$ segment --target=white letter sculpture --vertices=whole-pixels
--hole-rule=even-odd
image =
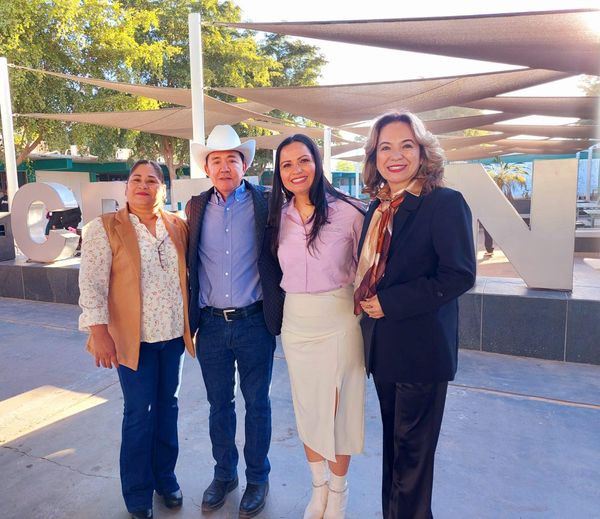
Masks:
[[[71,191],[61,184],[53,183],[38,182],[24,185],[16,193],[13,200],[11,221],[15,242],[23,254],[32,261],[46,263],[68,258],[73,256],[80,240],[78,235],[64,229],[56,230],[50,230],[47,239],[45,235],[46,222],[44,207],[49,211],[63,210],[79,207]]]
[[[529,228],[492,179],[479,164],[450,164],[445,168],[446,178],[451,186],[462,192],[473,213],[474,219],[479,220],[502,249],[526,284],[532,288],[563,290],[572,291],[576,210],[577,174],[577,159],[559,159],[534,162],[534,183],[532,194]]]

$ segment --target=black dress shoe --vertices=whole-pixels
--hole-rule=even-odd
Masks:
[[[222,507],[225,501],[227,494],[237,488],[238,484],[238,480],[237,476],[234,480],[228,481],[222,481],[214,479],[204,493],[202,501],[202,511],[207,512],[216,510]]]
[[[144,509],[131,512],[131,515],[132,519],[152,519],[153,517],[153,509],[151,508],[147,508],[149,509]]]
[[[268,482],[263,484],[254,484],[248,483],[240,503],[239,518],[242,519],[248,519],[256,516],[262,511],[266,503],[266,498],[269,490],[269,486]]]
[[[165,506],[170,509],[175,508],[182,506],[183,500],[181,489],[169,493],[163,494],[156,492],[162,496]]]

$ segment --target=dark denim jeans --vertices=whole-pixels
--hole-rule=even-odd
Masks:
[[[178,395],[184,356],[184,343],[181,337],[172,340],[152,343],[142,342],[140,346],[140,358],[137,372],[125,366],[119,366],[118,373],[124,397],[124,413],[122,427],[122,439],[120,457],[120,471],[123,496],[127,507],[130,512],[151,507],[154,490],[160,493],[173,492],[179,488],[174,472],[178,454],[177,420],[178,416]]]
[[[241,390],[245,403],[245,437],[244,456],[246,464],[246,479],[248,483],[258,484],[267,482],[270,466],[267,456],[271,438],[271,408],[269,395],[276,338],[268,332],[262,311],[242,319],[228,322],[221,318],[202,311],[197,339],[197,355],[201,367],[210,406],[209,427],[213,456],[216,462],[214,473],[215,479],[225,481],[233,480],[237,475],[238,452],[235,444],[236,418],[234,398],[235,394],[235,370],[237,365]]]

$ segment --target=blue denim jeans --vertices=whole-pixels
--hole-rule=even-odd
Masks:
[[[238,451],[235,444],[236,418],[234,398],[235,394],[235,376],[236,364],[239,375],[240,387],[245,403],[245,436],[244,457],[246,465],[246,479],[248,483],[259,484],[267,482],[270,469],[268,454],[271,437],[271,408],[269,395],[276,338],[268,332],[262,311],[242,319],[228,322],[221,318],[202,311],[197,339],[197,355],[201,367],[210,406],[209,427],[213,456],[216,462],[214,476],[216,480],[227,481],[237,478]]]
[[[122,491],[126,506],[129,512],[152,507],[154,489],[161,494],[176,491],[179,487],[174,471],[178,453],[177,419],[178,415],[178,395],[184,356],[184,340],[180,337],[172,340],[152,343],[141,342],[138,371],[119,365],[118,372],[124,398],[124,409],[120,458],[120,471]]]

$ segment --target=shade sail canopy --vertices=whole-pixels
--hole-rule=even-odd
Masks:
[[[233,105],[246,110],[253,111],[259,113],[266,113],[271,111],[274,107],[267,106],[259,103],[248,101],[247,102],[237,103]]]
[[[287,135],[283,135],[263,135],[259,136],[247,137],[241,138],[242,142],[245,142],[249,140],[256,140],[256,147],[259,149],[275,150],[284,139],[288,137]]]
[[[472,146],[446,151],[445,153],[447,160],[452,161],[473,160],[515,153],[532,154],[544,154],[548,155],[571,154],[585,149],[589,146],[589,142],[581,141],[555,141],[545,140],[535,141],[516,139],[505,139],[496,142],[490,145],[482,146]]]
[[[504,149],[497,146],[484,147],[478,146],[476,147],[468,147],[456,150],[452,150],[445,152],[446,158],[449,161],[458,161],[473,160],[492,157],[504,154]]]
[[[506,134],[499,133],[499,134],[468,137],[454,137],[440,138],[440,143],[446,154],[449,160],[469,160],[467,159],[457,159],[454,157],[460,157],[483,158],[495,155],[507,148],[514,146],[514,142],[526,142],[524,141],[514,141],[506,139]],[[344,156],[344,159],[351,160],[362,160],[365,155],[355,155],[348,158]],[[485,143],[494,143],[490,146],[479,146]],[[363,144],[357,143],[356,148],[365,146]],[[334,148],[332,148],[332,156]]]
[[[567,77],[565,73],[553,71],[524,69],[491,73],[389,82],[326,86],[295,87],[225,88],[217,89],[225,93],[277,108],[283,111],[302,116],[329,126],[338,126],[372,119],[391,109],[408,109],[414,112],[422,112],[450,106],[462,106],[471,101],[497,95]]]
[[[357,154],[355,155],[340,157],[339,161],[340,160],[356,162],[363,162],[365,157],[364,154]]]
[[[331,147],[331,157],[335,157],[353,150],[359,149],[364,147],[364,142],[352,142],[350,143],[340,144]]]
[[[290,136],[292,134],[279,134],[275,135],[265,135],[246,137],[240,139],[244,142],[248,140],[255,140],[257,149],[262,149],[275,150],[281,142]],[[348,144],[344,143],[345,144],[332,145],[331,150],[332,155],[342,153],[350,149],[354,149],[358,147],[362,147],[363,143],[356,143],[353,147],[347,148]],[[340,142],[334,135],[332,138],[332,142]]]
[[[93,124],[110,127],[141,131],[161,135],[187,139],[192,139],[192,115],[191,108],[171,108],[158,110],[136,111],[100,112],[47,114],[42,113],[24,114],[17,114],[21,117],[30,117],[38,119],[58,120],[62,121]],[[226,103],[221,103],[215,106],[223,109],[219,111],[210,110],[205,106],[205,130],[209,133],[216,124],[235,124],[252,117],[254,113],[232,107]]]
[[[62,78],[67,80],[109,89],[157,100],[163,102],[183,106],[190,107],[192,103],[191,99],[191,89],[181,88],[160,87],[119,82],[83,77],[14,65],[12,67],[33,72],[40,73]],[[209,97],[205,95],[205,100]]]
[[[557,147],[553,148],[549,147],[544,147],[534,148],[514,146],[515,147],[505,148],[503,152],[503,155],[516,153],[530,155],[572,155],[580,151],[585,150],[585,148],[581,149],[563,148]]]
[[[479,127],[480,130],[495,132],[502,132],[515,135],[524,135],[541,136],[553,138],[568,138],[585,139],[600,138],[600,126],[596,125],[580,125],[560,126],[538,125],[522,125],[500,124],[493,124]]]
[[[495,143],[487,146],[467,146],[454,149],[445,148],[445,156],[448,161],[459,161],[474,160],[516,153],[523,154],[530,154],[534,153],[545,154],[558,154],[573,153],[582,149],[578,146],[571,143],[562,145],[558,143],[537,144],[538,146],[519,144],[519,141],[510,141],[503,140],[501,146]],[[360,162],[364,160],[364,153],[355,155],[343,157],[343,160]]]
[[[136,130],[168,136],[191,139],[191,110],[186,108],[173,108],[168,109],[140,111],[100,112],[76,113],[60,113],[52,114],[40,113],[16,114],[20,117],[29,117],[39,119],[56,120],[68,122],[84,123],[123,129]]]
[[[94,86],[113,90],[137,96],[145,97],[163,102],[188,107],[192,107],[191,89],[182,88],[160,87],[119,82],[65,74],[15,65],[11,65],[12,67],[62,78],[69,81],[73,81]],[[210,112],[244,115],[245,113],[248,117],[242,118],[230,123],[224,121],[219,124],[234,124],[250,117],[250,113],[257,120],[281,123],[281,119],[265,116],[263,112],[271,111],[271,108],[258,103],[249,102],[245,103],[226,103],[204,94],[205,111]]]
[[[191,108],[167,108],[158,110],[48,114],[17,114],[23,117],[28,117],[94,124],[111,127],[142,131],[162,135],[188,139],[193,138]],[[191,93],[188,89],[165,88],[115,82],[21,67],[16,67],[90,85],[154,99],[175,104],[186,104],[188,98],[191,106]],[[204,118],[205,130],[209,133],[216,124],[234,124],[251,119],[269,124],[280,124],[282,120],[251,111],[235,104],[226,103],[204,94]]]
[[[472,147],[454,150],[451,150],[445,153],[447,161],[451,162],[454,161],[461,161],[481,159],[504,155],[510,153],[516,153],[512,151],[506,151],[502,148],[498,147],[492,147],[488,148],[480,147]],[[343,160],[358,162],[363,162],[365,157],[363,153],[355,155],[344,157]]]
[[[409,81],[318,87],[243,89],[224,89],[224,91],[250,92],[267,93],[266,104],[259,100],[243,103],[229,104],[205,95],[205,125],[208,132],[217,124],[233,124],[241,122],[279,132],[280,135],[257,137],[258,148],[274,149],[287,136],[294,133],[304,133],[314,138],[323,138],[323,128],[295,126],[291,123],[242,108],[251,107],[261,110],[273,106],[294,113],[294,111],[277,103],[292,103],[300,109],[297,113],[305,117],[315,118],[306,109],[326,114],[325,119],[348,119],[352,121],[368,119],[380,114],[388,108],[408,108],[414,111],[424,111],[460,103],[456,101],[469,97],[501,93],[502,89],[515,89],[562,77],[564,73],[541,70],[521,70],[504,72]],[[484,155],[501,152],[554,153],[571,153],[589,147],[591,140],[544,141],[538,140],[531,141],[506,139],[507,136],[519,134],[566,138],[587,139],[598,137],[598,125],[579,126],[499,125],[495,123],[531,113],[532,105],[541,104],[549,108],[565,104],[563,99],[574,100],[566,104],[586,115],[588,110],[598,102],[598,98],[535,98],[491,97],[478,102],[508,103],[503,109],[514,109],[510,112],[425,121],[426,126],[437,135],[472,128],[503,133],[473,137],[445,137],[442,142],[443,147],[454,156],[461,150],[461,157],[479,153]],[[74,113],[56,114],[23,114],[22,116],[102,125],[188,139],[192,139],[192,113],[189,107],[143,111]],[[150,97],[160,90],[177,90],[126,84],[52,73],[69,80],[86,82],[97,86]],[[332,157],[363,146],[361,142],[346,143],[331,148]],[[366,136],[370,129],[367,125],[343,129]],[[463,103],[478,108],[500,109],[499,105],[474,106],[478,101]],[[494,146],[474,146],[494,142]],[[339,137],[333,136],[333,141],[342,142]]]
[[[517,139],[505,139],[494,142],[494,144],[506,149],[533,150],[541,150],[545,152],[572,153],[583,150],[589,147],[594,142],[589,140],[539,140]]]
[[[496,122],[512,119],[519,116],[513,114],[498,113],[500,114],[492,114],[451,118],[447,119],[431,120],[424,121],[426,128],[433,133],[437,135],[474,128],[484,125],[490,125]],[[355,133],[359,135],[368,136],[372,126],[354,126],[352,127],[343,127],[345,131]]]
[[[314,127],[310,127],[292,126],[288,124],[284,124],[280,123],[263,121],[259,120],[260,121],[248,121],[247,124],[277,132],[283,134],[287,137],[287,136],[299,133],[309,136],[315,139],[322,139],[324,135],[324,128]]]
[[[437,135],[474,128],[480,125],[492,124],[496,122],[513,119],[516,115],[507,113],[499,113],[495,114],[491,114],[472,116],[435,120],[426,121],[424,122],[428,130]]]
[[[334,41],[424,53],[496,62],[569,72],[573,74],[600,75],[600,33],[597,29],[600,25],[600,11],[592,9],[570,10],[426,18],[345,21],[223,24],[232,27]]]
[[[250,125],[288,134],[303,133],[314,138],[323,138],[323,128],[294,126],[291,122],[285,122],[280,119],[268,116],[263,113],[274,109],[256,102],[232,103],[226,103],[205,94],[204,98],[206,117],[206,130],[210,131],[216,124],[235,124],[242,121],[246,122]],[[185,106],[191,106],[191,91],[187,89],[158,87],[138,85],[77,76],[11,65],[17,68],[50,75],[73,81],[153,99],[163,102]],[[139,121],[143,126],[149,121],[153,121],[155,116],[159,121],[164,117],[172,118],[176,114],[180,117],[189,117],[189,124],[191,128],[191,112],[189,110],[182,112],[169,112],[149,111],[147,115],[140,117],[141,112],[133,111],[126,112],[128,117],[133,117],[134,121],[128,121],[123,128],[136,129],[142,128],[130,128],[129,123],[135,124]],[[165,128],[163,132],[151,132],[167,135],[187,138],[191,138],[191,129],[188,130],[186,121],[185,128],[177,128],[175,135],[169,128]],[[67,121],[97,123],[87,120],[86,114],[78,114],[75,119],[59,119]],[[105,124],[101,120],[112,120],[111,116],[103,118],[98,118],[97,124]],[[44,114],[21,114],[25,116],[36,117]],[[64,114],[68,116],[73,114]]]
[[[448,150],[457,149],[474,146],[487,143],[490,143],[501,140],[507,137],[507,134],[501,133],[496,134],[484,135],[468,137],[440,137],[439,140],[441,145],[444,150]]]
[[[462,106],[484,110],[493,110],[525,115],[538,115],[564,117],[574,117],[584,119],[597,119],[598,112],[600,105],[600,98],[596,96],[582,97],[520,97],[500,96],[502,97],[487,98],[474,101],[463,104]]]

